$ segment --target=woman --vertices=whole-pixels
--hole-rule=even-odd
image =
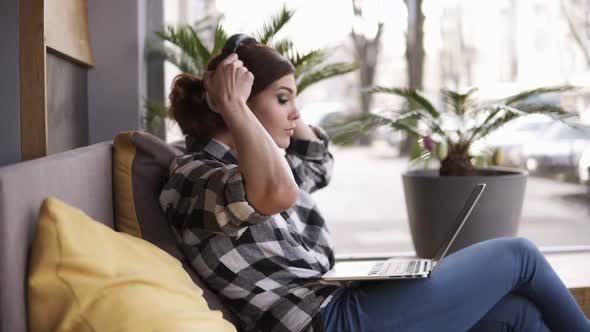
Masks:
[[[366,283],[353,286],[326,285],[318,279],[334,265],[333,246],[325,223],[310,194],[328,184],[332,167],[332,156],[328,150],[328,139],[323,130],[305,125],[295,105],[296,88],[293,65],[274,50],[243,35],[235,35],[229,39],[222,53],[211,60],[203,80],[185,73],[175,77],[170,97],[172,114],[187,137],[187,151],[170,165],[170,177],[161,194],[160,201],[185,253],[203,280],[220,295],[240,320],[244,331],[549,331],[590,331],[590,323],[566,288],[534,245],[529,240],[502,238],[479,243],[448,256],[429,279]]]

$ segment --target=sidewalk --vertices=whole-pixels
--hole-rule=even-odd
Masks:
[[[334,176],[329,186],[313,194],[326,220],[335,240],[337,254],[403,251],[412,251],[413,247],[407,219],[401,175],[408,165],[408,159],[395,157],[392,149],[385,144],[378,142],[369,148],[345,148],[332,146],[332,152],[335,158]],[[586,186],[559,182],[541,178],[529,177],[522,214],[519,235],[530,239],[539,246],[590,245],[590,200],[586,194]]]

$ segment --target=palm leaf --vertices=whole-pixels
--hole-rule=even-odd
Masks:
[[[366,123],[368,119],[366,114],[351,114],[323,125],[323,128],[328,132],[332,133],[331,139],[335,144],[346,145],[350,144],[357,140],[365,131],[367,127]]]
[[[215,30],[214,39],[214,44],[211,53],[213,55],[220,53],[224,45],[228,38],[227,34],[223,27],[221,25],[217,25]]]
[[[576,87],[569,85],[560,85],[562,86],[545,87],[529,90],[524,91],[512,96],[503,99],[503,103],[507,105],[511,105],[525,100],[532,97],[550,93],[557,93],[572,90]]]
[[[482,125],[475,130],[470,141],[471,142],[484,137],[493,131],[499,128],[508,122],[520,117],[533,114],[543,114],[555,119],[563,121],[575,117],[575,114],[566,111],[559,106],[550,104],[532,103],[528,104],[522,104],[512,107],[505,105],[498,105],[496,110],[491,113],[495,113],[494,117],[488,116]]]
[[[288,10],[284,4],[279,13],[272,17],[269,23],[265,23],[262,28],[260,32],[256,34],[259,42],[263,44],[268,44],[271,40],[282,27],[291,19],[295,12],[294,10]]]
[[[486,136],[493,131],[499,128],[508,122],[513,120],[521,116],[515,113],[510,112],[506,112],[499,116],[495,121],[488,124],[482,126],[476,135],[473,135],[473,137],[470,141],[472,142],[478,139],[482,138]]]
[[[352,72],[360,67],[360,63],[350,63],[341,62],[329,64],[318,70],[309,73],[305,73],[300,79],[297,85],[298,94],[300,93],[308,87],[322,80]]]
[[[566,111],[561,106],[545,103],[522,103],[514,105],[515,108],[524,113],[524,115],[537,114],[543,114],[556,119],[560,120],[572,118],[576,116],[574,113]]]
[[[390,88],[378,86],[363,91],[367,93],[386,93],[402,97],[408,103],[407,110],[416,110],[421,113],[420,119],[424,120],[431,129],[445,138],[447,135],[443,129],[439,126],[438,119],[441,115],[432,104],[425,98],[419,94],[416,90],[407,88]]]
[[[337,120],[335,120],[323,125],[323,128],[328,132],[332,133],[331,139],[336,144],[348,145],[357,140],[365,131],[368,127],[369,117],[367,114],[351,114]]]
[[[336,144],[341,145],[348,145],[354,143],[364,133],[362,124],[359,122],[351,122],[337,128],[339,129],[331,136],[331,140]],[[328,127],[324,127],[325,130],[329,131],[331,126],[326,126]]]
[[[311,71],[326,60],[326,52],[323,50],[313,50],[309,52],[304,54],[296,53],[288,57],[291,62],[295,68],[295,77],[297,78],[306,73]]]
[[[190,33],[189,41],[192,40],[194,44],[194,48],[196,49],[196,55],[195,62],[200,62],[202,71],[203,69],[204,71],[208,62],[211,57],[211,53],[203,43],[198,35],[194,29],[189,25],[186,26]]]
[[[166,118],[168,117],[168,110],[165,105],[156,101],[149,99],[144,99],[144,106],[146,110],[144,116],[144,126],[146,130],[151,133],[154,133],[159,124]]]
[[[455,114],[462,118],[475,104],[471,98],[474,93],[479,89],[476,88],[472,88],[464,94],[462,94],[449,90],[443,89],[442,92],[445,103],[449,105]]]
[[[430,113],[433,118],[437,118],[441,115],[432,104],[415,90],[408,88],[391,88],[379,86],[363,90],[363,92],[372,94],[375,93],[386,93],[399,96],[403,98],[412,105],[417,105],[425,110]]]
[[[410,160],[414,162],[419,161],[425,161],[431,158],[432,156],[431,152],[426,149],[423,142],[423,139],[419,138],[414,138],[412,142],[412,146],[410,150]]]
[[[169,42],[180,48],[181,50],[190,55],[195,55],[194,45],[192,43],[189,39],[189,34],[190,34],[186,28],[187,24],[183,24],[178,26],[168,25],[163,26],[161,30],[155,32],[156,35],[161,39]]]
[[[200,69],[201,61],[195,62],[194,50],[193,43],[187,42],[186,33],[178,33],[177,28],[173,26],[164,26],[161,31],[154,32],[161,40],[170,42],[172,44],[177,48],[173,51],[169,46],[164,50],[160,49],[159,52],[163,55],[167,55],[166,60],[170,61],[179,68],[180,60],[182,58],[190,58],[196,68],[197,73]]]
[[[472,142],[485,136],[494,130],[498,128],[504,124],[518,117],[525,115],[525,114],[516,108],[506,105],[497,104],[492,106],[487,117],[483,121],[480,125],[473,129],[471,137],[468,140],[468,142]]]
[[[425,135],[421,133],[420,133],[418,128],[415,127],[411,125],[404,121],[399,121],[397,122],[393,122],[389,124],[391,128],[404,131],[412,136],[417,137],[421,137]]]
[[[153,56],[153,55],[162,57],[164,60],[169,62],[178,68],[180,71],[197,75],[200,73],[200,69],[198,65],[194,63],[194,59],[189,57],[185,53],[180,53],[166,46],[157,47],[153,46],[150,46],[149,55]]]
[[[326,52],[319,49],[315,49],[303,54],[297,52],[289,59],[294,67],[298,68],[307,67],[318,64],[324,61],[326,57]]]
[[[160,117],[165,118],[169,115],[167,107],[163,104],[159,102],[149,99],[145,99],[144,104],[147,110],[146,115],[147,118]]]
[[[275,49],[277,52],[286,57],[289,58],[289,54],[290,56],[294,51],[295,53],[294,46],[294,45],[292,41],[287,39],[282,39],[282,40],[272,43],[271,47]]]
[[[417,112],[412,112],[402,113],[400,112],[388,117],[384,114],[362,113],[353,114],[328,124],[325,129],[334,133],[332,140],[337,144],[349,144],[355,141],[368,131],[380,126],[386,125],[396,130],[401,130],[411,135],[419,137],[423,136],[412,122],[421,115]]]
[[[171,43],[178,47],[182,53],[184,53],[187,57],[192,58],[195,65],[198,69],[199,74],[204,69],[211,55],[211,54],[204,45],[193,28],[189,25],[185,24],[180,24],[182,25],[174,26],[170,25],[166,26],[161,30],[156,32],[156,35],[163,40]]]
[[[287,39],[282,39],[282,40],[272,43],[272,47],[288,59],[295,69],[294,77],[297,79],[302,73],[310,71],[325,60],[326,56],[326,52],[323,50],[312,50],[303,54],[297,51],[292,41]]]

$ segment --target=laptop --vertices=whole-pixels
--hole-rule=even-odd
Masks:
[[[443,259],[454,242],[484,191],[486,184],[477,184],[467,199],[457,217],[456,228],[452,230],[449,235],[442,243],[432,259],[400,258],[393,257],[385,260],[378,260],[356,261],[337,262],[332,270],[329,271],[321,277],[321,281],[328,282],[365,281],[371,280],[412,279],[427,278],[432,274]]]

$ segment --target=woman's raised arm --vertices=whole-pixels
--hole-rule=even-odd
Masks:
[[[243,65],[236,55],[232,54],[221,63],[213,74],[205,75],[205,86],[210,98],[215,105],[216,110],[220,113],[228,127],[233,139],[238,155],[238,166],[243,175],[248,202],[259,212],[268,215],[275,214],[286,210],[294,205],[298,197],[299,189],[288,164],[278,146],[246,104],[251,91],[254,77]]]

